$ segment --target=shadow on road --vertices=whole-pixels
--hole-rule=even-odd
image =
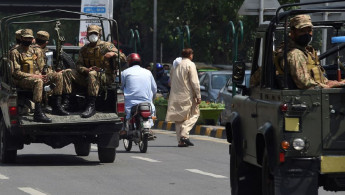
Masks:
[[[10,164],[6,164],[0,163],[0,167],[21,166],[90,166],[101,165],[103,164],[98,161],[92,161],[84,159],[75,155],[57,154],[41,154],[37,155],[33,154],[21,154],[23,155],[18,155],[17,158],[16,163]]]

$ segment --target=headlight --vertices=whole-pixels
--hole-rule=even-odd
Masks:
[[[299,151],[300,150],[304,149],[305,145],[305,141],[304,140],[300,138],[297,138],[293,140],[293,147],[294,149]]]

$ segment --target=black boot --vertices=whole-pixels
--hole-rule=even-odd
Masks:
[[[46,114],[42,112],[42,110],[41,103],[35,103],[34,119],[35,122],[39,122],[50,123],[53,121],[45,115]]]
[[[61,101],[62,107],[66,110],[71,111],[70,99],[69,101],[70,97],[70,95],[68,94],[63,94],[62,97],[62,103]]]
[[[57,95],[54,95],[53,98],[52,114],[63,116],[66,116],[70,114],[66,111],[64,109],[61,104],[61,96]]]
[[[95,106],[96,97],[94,96],[89,96],[88,99],[86,110],[81,114],[82,119],[83,118],[87,118],[91,117],[96,113]]]

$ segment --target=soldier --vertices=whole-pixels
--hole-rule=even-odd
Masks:
[[[311,19],[309,15],[296,15],[290,19],[290,39],[287,48],[288,48],[287,59],[292,79],[297,88],[301,89],[305,89],[317,87],[327,88],[340,86],[344,84],[345,82],[341,81],[342,82],[328,80],[325,76],[325,71],[320,64],[317,53],[313,47],[309,45],[312,40],[313,31],[312,26]],[[277,70],[277,77],[283,75],[283,70],[284,70],[282,54],[284,52],[277,50],[275,57],[275,63]]]
[[[34,121],[41,122],[50,123],[52,120],[46,116],[41,107],[43,87],[43,84],[49,81],[57,86],[53,90],[53,95],[54,99],[53,106],[53,114],[62,115],[68,115],[69,113],[64,110],[61,106],[59,99],[61,100],[62,86],[62,74],[52,73],[48,73],[44,76],[42,73],[44,66],[44,61],[42,51],[38,49],[31,46],[33,38],[33,33],[31,29],[24,29],[21,33],[21,43],[18,48],[11,51],[11,63],[13,70],[12,76],[16,85],[25,89],[29,89],[33,90],[33,100],[35,104]]]
[[[10,50],[10,51],[16,48],[20,45],[21,39],[21,33],[22,29],[20,29],[16,31],[15,34],[16,44],[14,45],[13,46]]]
[[[36,44],[32,47],[34,47],[38,48],[42,50],[45,61],[45,64],[48,65],[49,68],[49,72],[56,72],[53,68],[53,52],[50,52],[49,48],[48,49],[47,45],[49,42],[50,34],[46,31],[38,31],[36,34]],[[71,69],[67,69],[60,72],[59,72],[63,77],[63,92],[62,97],[63,95],[62,101],[62,105],[64,109],[67,109],[68,107],[69,101],[69,94],[72,92],[71,87],[66,81],[67,72],[70,71],[71,71]],[[49,54],[50,53],[50,55],[46,55]]]
[[[120,57],[121,62],[126,62],[126,56],[122,53],[118,56],[118,51],[116,47],[111,43],[100,40],[100,36],[101,28],[96,25],[90,25],[87,29],[87,37],[90,43],[87,44],[82,47],[79,52],[79,56],[78,60],[76,64],[77,70],[73,70],[68,73],[69,82],[73,81],[74,82],[81,86],[87,87],[87,92],[88,96],[87,101],[87,107],[80,117],[89,118],[95,114],[95,102],[100,90],[100,88],[104,88],[108,85],[114,82],[113,68],[110,63],[110,59],[114,57]]]

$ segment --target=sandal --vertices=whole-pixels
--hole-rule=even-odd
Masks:
[[[185,143],[181,141],[178,143],[178,147],[187,147],[189,146]]]
[[[183,142],[189,146],[194,146],[194,144],[187,138],[183,137],[179,140],[182,142]]]

